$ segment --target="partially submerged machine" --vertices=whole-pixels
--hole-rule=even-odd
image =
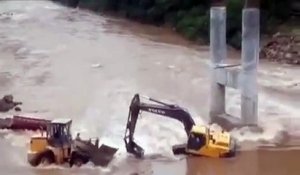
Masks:
[[[185,131],[187,135],[187,142],[183,144],[173,146],[173,153],[176,155],[181,154],[185,154],[201,156],[214,157],[230,157],[235,155],[236,149],[236,145],[235,141],[228,132],[222,131],[221,132],[211,131],[208,127],[195,125],[195,123],[189,112],[182,108],[176,105],[172,104],[168,104],[148,97],[144,97],[153,103],[145,103],[140,101],[140,95],[136,93],[131,102],[126,128],[124,139],[127,151],[132,154],[141,159],[144,155],[144,149],[135,142],[134,137],[135,130],[137,122],[139,116],[141,111],[157,114],[160,116],[162,116],[174,119],[182,123],[184,126]]]
[[[118,149],[102,144],[99,148],[99,139],[93,139],[83,140],[79,138],[73,139],[70,131],[73,120],[67,119],[61,119],[51,120],[22,116],[14,116],[11,118],[0,119],[0,129],[25,130],[39,130],[42,132],[37,136],[31,137],[28,155],[28,163],[33,166],[52,164],[66,164],[80,166],[88,162],[92,162],[97,166],[107,166],[112,160]],[[141,102],[140,94],[135,94],[131,102],[128,117],[124,139],[127,151],[139,158],[144,157],[144,149],[135,142],[134,135],[137,121],[141,112],[147,112],[177,120],[183,124],[187,137],[186,143],[172,146],[174,155],[181,154],[214,157],[230,157],[235,155],[236,149],[236,144],[235,140],[228,132],[222,131],[218,132],[201,125],[196,125],[193,119],[187,110],[174,104],[168,104],[148,97],[144,97],[152,103]]]
[[[114,156],[118,149],[107,145],[103,144],[99,146],[99,138],[84,140],[79,138],[73,139],[70,132],[72,120],[68,119],[62,119],[50,120],[38,118],[30,116],[24,116],[16,115],[9,118],[0,119],[0,129],[21,130],[27,130],[40,131],[40,133],[36,136],[31,137],[29,149],[27,156],[28,156],[28,161],[31,166],[46,165],[54,163],[55,164],[62,164],[67,163],[71,166],[75,165],[80,166],[88,162],[92,162],[96,166],[107,166],[112,160]]]
[[[0,129],[4,129],[19,130],[34,130],[32,131],[39,130],[46,130],[47,126],[47,124],[51,122],[51,120],[43,119],[30,116],[13,115],[15,116],[4,118],[0,118]]]
[[[92,139],[86,140],[82,140],[79,138],[73,139],[70,131],[72,120],[68,119],[57,119],[47,123],[45,133],[42,131],[41,135],[32,137],[30,141],[30,147],[28,153],[28,162],[33,166],[53,164],[61,164],[68,163],[72,167],[73,165],[78,166],[91,162],[97,166],[106,166],[110,163],[118,149],[102,144],[99,148],[99,139],[95,139],[93,144]]]

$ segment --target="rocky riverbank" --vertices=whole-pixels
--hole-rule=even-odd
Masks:
[[[300,35],[286,34],[282,34],[278,33],[271,38],[270,38],[268,42],[263,46],[261,52],[261,56],[260,58],[282,63],[285,64],[291,64],[300,65]]]

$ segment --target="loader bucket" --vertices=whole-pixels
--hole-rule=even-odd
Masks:
[[[74,145],[73,143],[74,148],[77,152],[86,156],[90,158],[88,159],[96,166],[100,166],[104,167],[108,165],[112,160],[115,154],[118,150],[117,148],[111,147],[107,145],[103,144],[99,147],[97,147],[99,146],[91,143],[91,142],[84,140],[80,140],[76,139],[78,140],[74,140]]]
[[[118,150],[119,149],[108,146],[104,144],[103,144],[94,152],[96,153],[92,154],[91,159],[90,159],[92,163],[93,163],[97,166],[100,166],[105,167],[111,162],[114,157],[115,154]]]

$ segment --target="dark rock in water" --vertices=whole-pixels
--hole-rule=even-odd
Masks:
[[[11,95],[6,95],[1,99],[0,100],[0,112],[7,112],[12,109],[16,107],[17,108],[14,110],[19,111],[22,110],[18,107],[17,106],[22,104],[22,102],[17,102],[13,101],[13,96]]]
[[[20,112],[21,110],[21,108],[19,107],[15,107],[15,111]]]

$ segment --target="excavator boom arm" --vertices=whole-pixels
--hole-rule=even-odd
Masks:
[[[127,152],[131,153],[138,157],[142,157],[144,153],[144,150],[139,145],[135,143],[134,138],[134,134],[139,114],[142,111],[158,114],[159,116],[163,116],[177,120],[183,124],[185,129],[186,134],[188,135],[191,129],[195,124],[194,120],[192,118],[188,112],[182,108],[176,105],[169,104],[152,99],[153,98],[146,97],[148,100],[153,102],[156,104],[151,104],[140,102],[140,98],[139,94],[136,94],[133,98],[131,102],[127,123],[124,140],[126,145]]]

